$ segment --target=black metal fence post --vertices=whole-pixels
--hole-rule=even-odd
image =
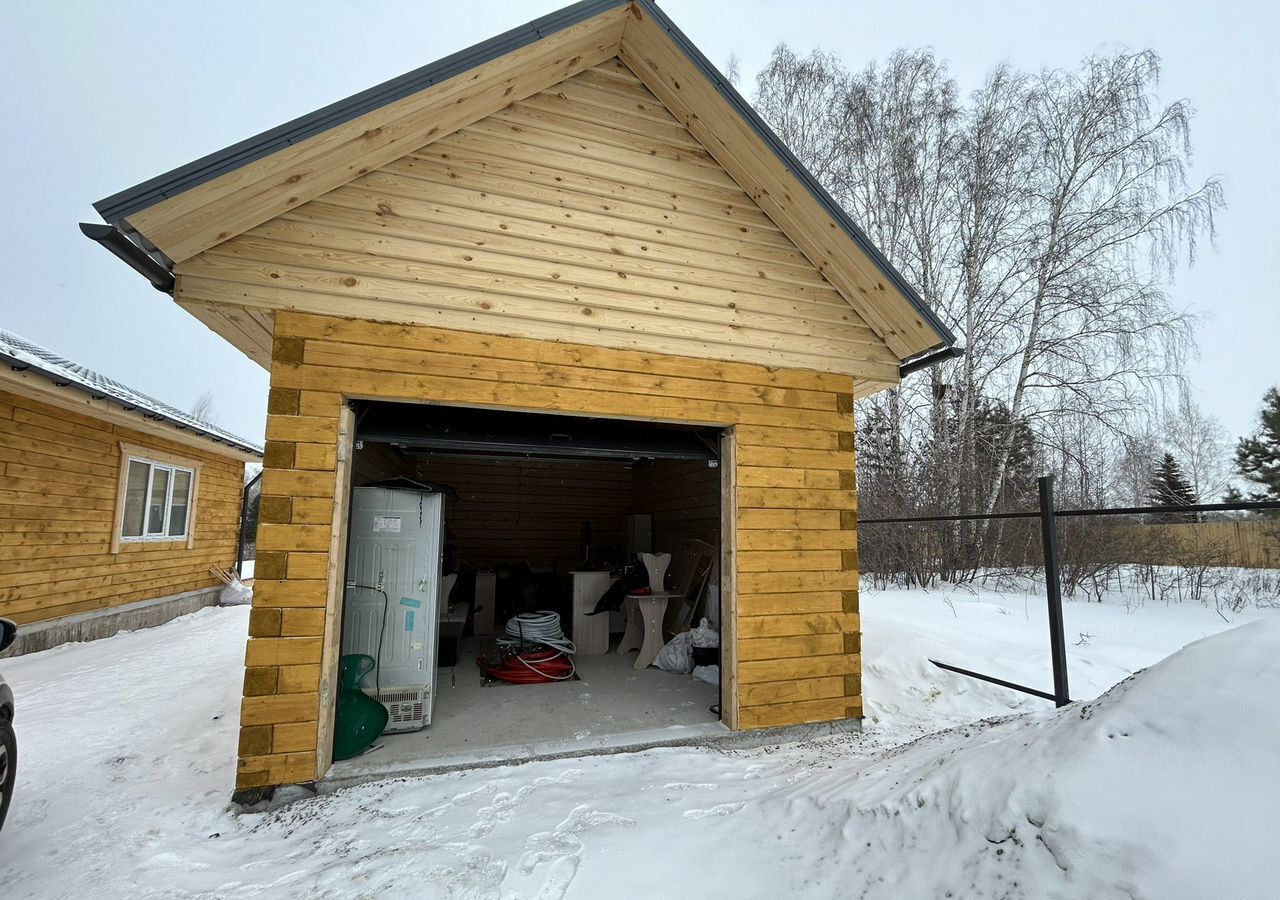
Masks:
[[[859,520],[859,527],[879,525],[897,525],[909,523],[1022,520],[1041,518],[1051,645],[1051,658],[1055,691],[1051,693],[930,659],[940,668],[1056,702],[1060,708],[1070,703],[1068,686],[1056,522],[1058,517],[1120,516],[1183,513],[1228,512],[1262,513],[1280,510],[1280,500],[1264,501],[1244,501],[1178,506],[1167,505],[1142,507],[1105,508],[1055,510],[1052,475],[1039,479],[1040,507],[1038,511],[1016,511],[982,514],[946,515],[927,515],[887,518],[864,518]]]
[[[1055,509],[1054,505],[1053,476],[1049,475],[1038,479],[1044,561],[1054,687],[1054,700],[1057,708],[1070,704],[1066,658]]]
[[[241,577],[243,573],[243,562],[246,540],[245,532],[248,516],[250,497],[252,490],[261,480],[263,472],[259,471],[250,481],[245,484],[242,494],[241,511],[238,533],[236,572],[237,577]]]

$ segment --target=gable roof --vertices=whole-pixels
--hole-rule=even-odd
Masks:
[[[956,337],[750,106],[652,0],[585,0],[99,201],[94,207],[117,231],[89,234],[157,283],[157,273],[216,244],[608,58],[618,55],[777,223],[903,361],[955,343]],[[121,249],[121,234],[146,250],[150,261]]]
[[[211,423],[204,421],[72,361],[4,329],[0,329],[0,362],[15,372],[33,372],[46,378],[58,387],[67,387],[86,393],[93,399],[110,401],[126,412],[138,411],[146,420],[170,424],[178,430],[203,436],[215,443],[257,457],[262,456],[262,447],[235,435]]]

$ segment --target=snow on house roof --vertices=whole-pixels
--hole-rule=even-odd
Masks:
[[[0,329],[0,363],[6,362],[14,371],[35,371],[59,385],[80,389],[95,398],[106,399],[118,404],[126,411],[138,410],[148,420],[170,423],[180,430],[193,432],[204,436],[215,442],[258,456],[263,452],[261,446],[231,433],[213,424],[186,413],[72,361],[4,329]]]

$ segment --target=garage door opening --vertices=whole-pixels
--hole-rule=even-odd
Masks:
[[[336,763],[331,775],[340,777],[666,741],[723,731],[717,650],[698,650],[698,677],[653,666],[656,649],[707,619],[717,632],[721,621],[722,433],[715,428],[569,416],[367,401],[357,407],[342,629],[342,660],[361,653],[375,660],[359,684],[390,710],[388,729],[362,754]],[[661,584],[652,584],[643,554],[670,555]]]

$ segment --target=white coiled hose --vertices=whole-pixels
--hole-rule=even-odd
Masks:
[[[539,643],[570,656],[577,652],[574,643],[565,636],[562,630],[559,615],[552,611],[540,611],[531,613],[522,613],[508,620],[504,629],[510,639],[502,643],[512,644],[522,641]]]

